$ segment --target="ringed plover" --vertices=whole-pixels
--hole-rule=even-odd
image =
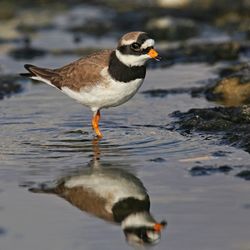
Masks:
[[[60,68],[53,69],[43,68],[28,64],[23,66],[30,72],[21,74],[32,79],[44,82],[58,89],[75,100],[91,109],[93,113],[92,126],[97,136],[101,139],[102,135],[99,129],[100,111],[103,108],[115,107],[124,103],[134,96],[142,84],[146,73],[146,62],[152,58],[158,60],[159,58],[158,54],[154,48],[155,43],[146,32],[131,32],[122,36],[118,43],[117,49],[111,50],[104,50],[80,59]]]

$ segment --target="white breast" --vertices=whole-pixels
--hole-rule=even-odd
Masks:
[[[125,198],[132,197],[142,200],[147,196],[145,188],[141,186],[142,185],[137,183],[132,179],[128,179],[119,174],[114,173],[109,174],[101,171],[91,175],[84,175],[72,177],[64,184],[67,188],[82,187],[96,193],[99,196],[103,198],[107,201],[106,205],[106,209],[108,212],[112,212],[112,208],[115,203]]]
[[[128,101],[135,94],[142,84],[144,79],[138,79],[125,83],[113,80],[108,73],[106,67],[101,73],[104,79],[104,83],[100,83],[96,85],[89,90],[83,89],[79,92],[72,90],[67,87],[62,87],[62,92],[63,92],[72,98],[76,100],[82,104],[89,107],[94,111],[95,111],[101,108],[107,108],[117,106],[122,104]]]

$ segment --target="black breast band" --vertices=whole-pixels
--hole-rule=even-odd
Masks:
[[[108,69],[109,73],[114,80],[122,82],[129,82],[133,80],[139,79],[143,79],[145,78],[146,70],[146,66],[142,65],[143,66],[133,66],[131,67],[127,66],[120,61],[117,57],[115,53],[115,51],[113,51],[110,58],[109,67]]]

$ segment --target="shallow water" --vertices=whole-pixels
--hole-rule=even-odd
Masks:
[[[24,82],[25,92],[0,102],[1,121],[0,160],[0,233],[1,249],[7,250],[20,249],[56,249],[129,249],[128,245],[119,225],[114,225],[90,215],[77,209],[62,199],[53,195],[31,193],[27,189],[41,183],[55,180],[89,168],[89,163],[97,154],[103,168],[115,168],[127,171],[138,177],[147,189],[151,200],[151,212],[157,220],[166,219],[169,226],[163,231],[161,242],[154,249],[197,249],[210,250],[249,249],[250,213],[250,200],[249,183],[234,176],[238,170],[236,166],[249,166],[249,154],[229,146],[219,145],[215,137],[205,137],[199,134],[187,137],[167,129],[169,124],[173,119],[168,115],[175,110],[185,111],[193,107],[209,107],[214,105],[201,98],[191,98],[188,94],[170,95],[165,98],[151,98],[139,93],[149,89],[195,86],[197,81],[213,77],[214,68],[201,64],[192,64],[188,65],[178,65],[166,70],[149,70],[146,81],[138,94],[126,104],[114,109],[102,110],[101,128],[105,139],[94,143],[90,124],[91,114],[88,110],[49,86]],[[219,173],[208,176],[191,177],[189,170],[196,165],[230,166],[234,169],[228,174]],[[21,63],[15,66],[18,72]]]

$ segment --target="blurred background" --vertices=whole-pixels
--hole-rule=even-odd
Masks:
[[[18,1],[10,0],[0,0],[0,45],[1,73],[13,71],[13,67],[1,57],[5,55],[15,60],[29,60],[51,56],[75,55],[80,56],[97,49],[113,47],[117,38],[127,31],[142,30],[148,32],[157,40],[157,46],[168,55],[168,64],[186,61],[206,61],[211,62],[228,59],[239,59],[239,53],[246,55],[249,48],[250,30],[250,0],[223,0],[219,1],[213,0],[130,0],[125,2],[112,0],[103,0],[83,1],[79,0],[67,1],[44,0],[36,1],[22,0]],[[219,51],[213,46],[215,42],[221,47]],[[196,43],[197,49],[195,52],[191,44]],[[185,53],[178,54],[177,47]],[[184,54],[191,57],[184,58]],[[20,67],[14,67],[16,71]],[[205,48],[208,44],[212,45]]]
[[[249,60],[250,18],[250,0],[218,0],[129,0],[125,2],[112,0],[102,0],[84,1],[78,0],[68,1],[42,0],[36,1],[22,0],[18,1],[10,0],[0,0],[0,74],[4,75],[22,72],[24,63],[33,63],[38,60],[40,66],[57,67],[74,59],[102,48],[112,48],[116,45],[116,41],[124,32],[139,30],[148,32],[157,40],[157,47],[161,54],[166,59],[156,65],[151,64],[152,67],[168,67],[178,63],[184,63],[203,62],[212,64],[218,62],[241,63]],[[1,87],[0,96],[10,93],[11,89]],[[13,91],[20,89],[15,85]],[[0,76],[6,82],[8,78]]]

